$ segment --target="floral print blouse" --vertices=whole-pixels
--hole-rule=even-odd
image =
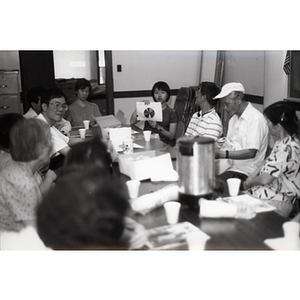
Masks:
[[[267,173],[275,177],[273,181],[267,185],[255,186],[251,188],[247,191],[249,194],[261,199],[274,200],[287,201],[300,196],[300,147],[299,140],[294,136],[289,136],[281,140],[276,142],[272,151],[268,158],[265,161],[259,174]]]
[[[35,220],[35,212],[37,204],[41,201],[42,197],[39,186],[41,182],[41,177],[34,174],[26,163],[12,161],[1,171],[0,178],[0,229],[11,230],[18,231],[24,227],[24,221],[30,221]]]

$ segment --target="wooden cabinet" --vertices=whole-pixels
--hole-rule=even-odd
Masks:
[[[20,101],[19,78],[19,71],[15,70],[12,71],[8,70],[0,70],[0,114],[9,113],[13,112],[22,114],[21,102]]]

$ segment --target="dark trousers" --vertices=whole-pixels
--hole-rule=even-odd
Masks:
[[[243,190],[243,187],[242,183],[248,178],[248,176],[242,173],[240,173],[232,171],[225,171],[225,172],[217,176],[217,178],[221,179],[224,183],[224,195],[229,195],[228,188],[226,181],[227,179],[232,178],[237,178],[241,179],[241,183],[240,190]]]

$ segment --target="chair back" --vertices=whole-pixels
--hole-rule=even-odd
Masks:
[[[179,122],[180,121],[184,123],[182,124],[184,124],[186,128],[188,124],[193,113],[196,111],[195,102],[196,91],[197,87],[181,87],[178,92],[176,98],[174,108],[177,114]]]
[[[177,125],[174,139],[177,139],[181,137],[185,134],[185,130],[186,130],[184,123],[182,121],[178,121]]]

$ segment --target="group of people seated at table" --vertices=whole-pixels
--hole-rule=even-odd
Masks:
[[[130,208],[128,202],[128,193],[123,183],[113,174],[111,166],[114,159],[112,146],[98,136],[92,139],[85,140],[69,137],[68,128],[81,125],[84,119],[90,119],[92,126],[95,117],[101,115],[98,108],[87,100],[91,87],[87,80],[79,80],[75,87],[77,98],[68,108],[66,96],[58,89],[38,91],[31,97],[38,101],[32,101],[32,115],[6,114],[0,116],[0,229],[8,230],[17,232],[30,225],[36,226],[39,235],[47,247],[54,249],[75,249],[140,248],[148,243],[144,227],[130,218]],[[230,160],[229,166],[219,177],[224,180],[234,177],[242,179],[242,190],[257,198],[288,203],[292,211],[292,201],[300,196],[300,148],[297,116],[295,110],[288,102],[278,101],[269,106],[261,113],[249,102],[245,100],[245,89],[241,83],[229,83],[220,88],[211,82],[204,82],[200,85],[195,102],[201,109],[194,113],[184,135],[193,138],[199,136],[210,137],[216,141],[215,154],[216,159]],[[163,122],[146,121],[144,128],[159,134],[161,140],[170,144],[174,140],[178,118],[176,113],[167,103],[171,95],[169,86],[161,81],[154,84],[152,94],[154,101],[162,103]],[[225,109],[230,117],[226,137],[223,136],[223,127],[221,119],[216,110],[216,104],[222,99]],[[59,154],[64,156],[62,168],[56,173],[49,169],[50,159]],[[276,141],[270,154],[266,155],[270,133]],[[131,125],[136,123],[136,110],[131,117]]]

